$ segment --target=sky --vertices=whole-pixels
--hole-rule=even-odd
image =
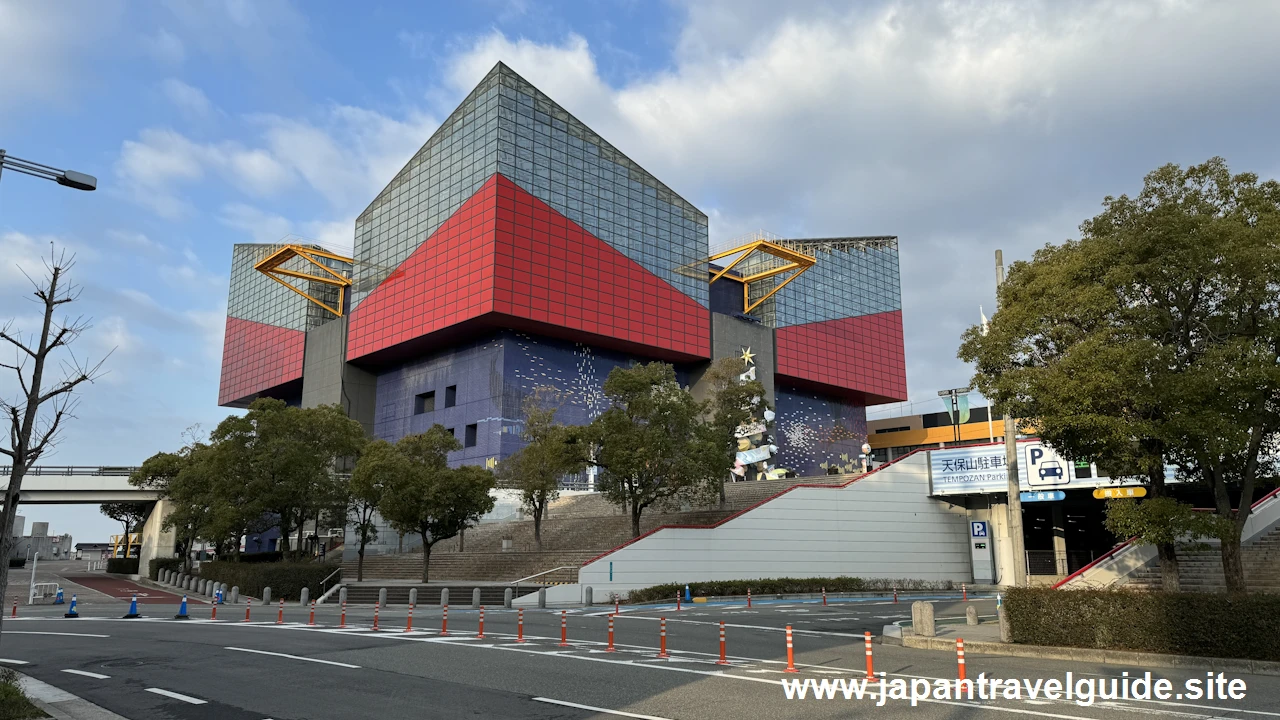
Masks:
[[[722,0],[691,2],[484,0],[468,3],[251,0],[179,0],[133,3],[118,0],[0,1],[0,147],[21,158],[96,175],[99,190],[88,194],[9,172],[0,177],[0,321],[34,329],[28,282],[52,249],[74,251],[80,298],[69,310],[93,323],[73,348],[79,359],[105,359],[106,374],[81,393],[77,413],[44,465],[131,465],[179,445],[192,425],[207,431],[230,412],[216,405],[231,247],[239,242],[274,242],[290,234],[349,249],[355,218],[496,61],[502,60],[710,216],[712,242],[760,229],[784,236],[898,235],[900,246],[908,384],[912,403],[871,414],[941,411],[936,390],[967,385],[972,370],[954,357],[961,331],[994,311],[994,251],[1002,248],[1007,262],[1029,258],[1037,247],[1071,238],[1108,196],[1137,192],[1146,173],[1165,163],[1192,164],[1220,155],[1236,170],[1279,178],[1280,54],[1280,4],[1269,0],[914,1]],[[119,527],[91,507],[27,506],[21,513],[85,541],[102,540]],[[13,380],[0,376],[0,392],[13,393]]]

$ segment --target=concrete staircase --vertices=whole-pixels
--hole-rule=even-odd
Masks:
[[[379,585],[376,581],[347,585],[347,603],[355,605],[372,605],[378,601],[381,589],[387,589],[387,606],[408,606],[411,589],[417,589],[417,605],[440,605],[441,590],[447,587],[449,591],[449,605],[464,608],[471,607],[474,589],[478,587],[481,592],[480,604],[489,607],[502,606],[507,586],[469,583],[419,584],[389,584]],[[513,591],[513,598],[535,593],[544,586],[521,584],[517,593]]]
[[[1242,546],[1242,558],[1247,587],[1252,591],[1274,593],[1280,593],[1280,527],[1276,527],[1257,540]],[[1215,544],[1210,549],[1179,553],[1180,583],[1182,590],[1193,592],[1222,592],[1226,589],[1219,550]],[[1148,590],[1157,590],[1161,587],[1158,561],[1136,571],[1125,585],[1125,589]]]
[[[577,582],[576,568],[599,553],[593,552],[492,552],[440,553],[433,551],[428,575],[432,581],[508,582],[560,567],[574,567],[537,579],[543,584]],[[405,553],[365,557],[364,580],[420,580],[422,576],[422,553]],[[349,585],[356,580],[356,562],[347,562],[343,564],[343,581]]]

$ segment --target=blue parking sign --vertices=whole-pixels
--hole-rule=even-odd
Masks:
[[[988,536],[987,527],[987,522],[983,521],[973,521],[971,524],[971,535],[976,538],[980,537],[984,538]]]

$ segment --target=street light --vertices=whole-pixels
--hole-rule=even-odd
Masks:
[[[62,170],[45,165],[25,160],[6,154],[5,150],[0,149],[0,175],[6,169],[40,178],[54,181],[63,186],[84,191],[92,191],[96,189],[97,179],[90,175],[69,170]]]

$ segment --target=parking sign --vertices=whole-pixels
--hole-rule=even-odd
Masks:
[[[984,538],[988,536],[987,527],[987,522],[983,521],[973,521],[971,524],[971,536],[977,538]]]

